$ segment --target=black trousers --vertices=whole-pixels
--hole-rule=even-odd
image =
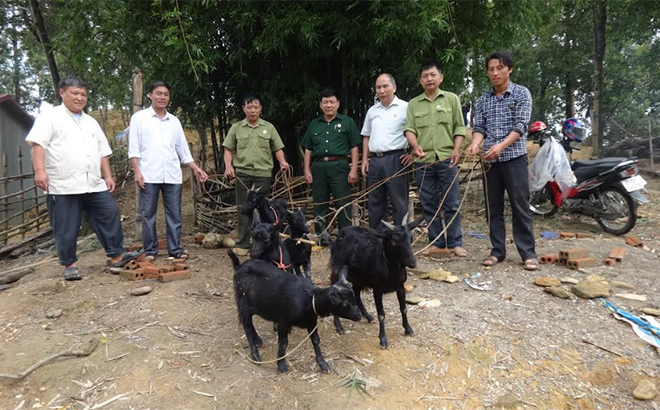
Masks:
[[[120,211],[112,195],[107,191],[91,193],[70,195],[47,195],[47,207],[51,226],[53,229],[55,241],[61,265],[66,266],[70,265],[77,261],[76,248],[77,238],[80,228],[83,211],[87,213],[90,223],[100,242],[105,250],[108,257],[113,257],[123,254],[123,236],[120,218]]]
[[[408,221],[403,221],[404,216],[408,211],[408,200],[409,194],[408,185],[408,175],[402,175],[391,179],[371,191],[368,196],[369,226],[374,229],[379,229],[383,226],[381,220],[387,220],[387,198],[388,196],[392,204],[393,212],[393,224],[400,224]],[[372,157],[369,161],[369,171],[367,177],[367,184],[370,187],[384,179],[392,176],[402,170],[403,166],[399,157],[405,152],[401,149],[401,154],[395,154],[378,157]]]
[[[506,233],[504,219],[504,191],[508,194],[512,211],[512,222],[514,241],[523,261],[532,258],[536,258],[532,216],[529,206],[529,192],[528,159],[526,154],[508,161],[491,163],[491,167],[486,176],[486,180],[490,219],[490,237],[492,246],[491,255],[502,261],[506,256]]]

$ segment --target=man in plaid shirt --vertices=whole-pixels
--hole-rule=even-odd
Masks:
[[[483,159],[491,164],[486,176],[490,220],[489,224],[492,247],[490,256],[482,263],[486,266],[493,266],[506,258],[506,234],[504,222],[504,191],[508,192],[513,216],[513,233],[515,244],[527,270],[535,270],[539,267],[536,252],[531,211],[529,205],[528,163],[526,137],[532,109],[532,99],[528,89],[509,80],[514,67],[511,53],[504,51],[498,51],[487,57],[486,66],[493,89],[487,92],[477,101],[472,140],[468,150],[471,155],[479,154],[479,146],[483,140]]]

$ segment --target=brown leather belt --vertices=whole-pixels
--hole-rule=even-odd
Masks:
[[[405,154],[405,150],[404,149],[400,149],[398,150],[394,150],[383,152],[372,152],[368,155],[371,157],[375,157],[380,158],[384,156],[394,155],[398,154],[401,155]]]
[[[328,162],[336,161],[341,160],[347,160],[347,157],[345,156],[328,156],[324,157],[319,157],[315,158],[315,161]]]

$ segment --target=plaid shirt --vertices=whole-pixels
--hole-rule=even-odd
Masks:
[[[502,96],[497,96],[493,90],[486,92],[476,103],[473,132],[484,134],[483,151],[484,155],[493,145],[503,142],[511,131],[519,132],[520,136],[515,142],[505,149],[494,162],[504,162],[526,154],[527,150],[526,137],[532,109],[532,100],[530,92],[526,87],[511,82]]]

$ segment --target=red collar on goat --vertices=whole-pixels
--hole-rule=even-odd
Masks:
[[[279,262],[272,260],[272,261],[278,269],[280,269],[286,272],[287,270],[291,265],[284,265],[283,260],[283,255],[281,243],[279,246],[278,244],[279,252],[279,258],[280,258]]]
[[[275,209],[271,206],[269,206],[273,213],[275,218],[275,223],[274,221],[273,225],[278,225],[279,221],[278,214]],[[281,249],[280,252],[281,254]]]

